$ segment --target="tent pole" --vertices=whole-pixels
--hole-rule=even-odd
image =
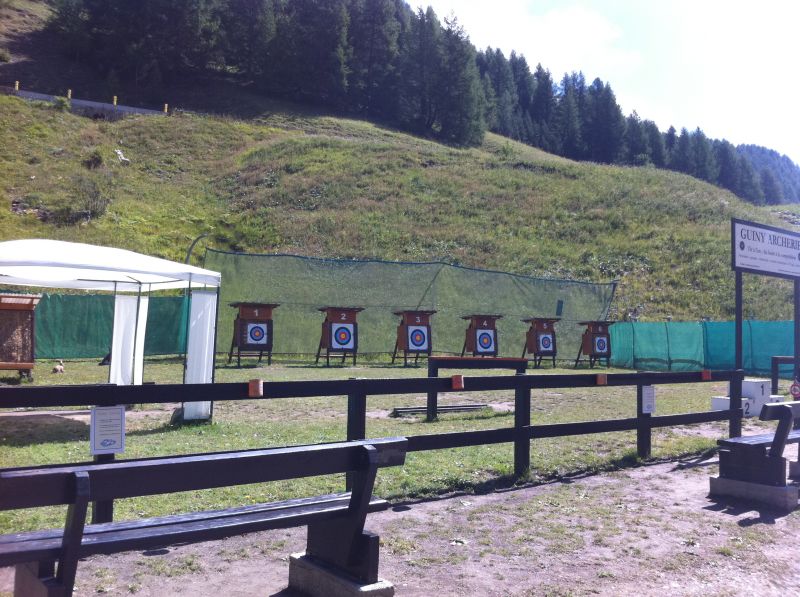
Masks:
[[[111,359],[113,359],[112,349],[113,347],[113,339],[115,324],[114,326],[116,311],[117,285],[117,282],[115,280],[114,285],[114,290],[113,294],[114,298],[114,311],[112,317],[112,337],[111,342],[108,353],[111,355]],[[109,385],[111,381],[111,372],[112,368],[111,361],[109,361],[108,378],[107,377]]]
[[[215,383],[216,357],[217,334],[218,330],[218,323],[220,299],[221,290],[220,286],[217,286],[216,293],[215,318],[214,319],[214,333],[212,349],[212,369],[211,384]],[[212,400],[210,410],[210,418],[213,418],[214,401]]]
[[[140,282],[138,285],[135,324],[134,330],[133,353],[131,376],[131,385],[135,385],[136,356],[136,352],[139,322],[142,286]]]
[[[184,295],[185,301],[184,303],[186,311],[185,338],[185,342],[183,358],[183,383],[186,384],[186,379],[188,355],[188,347],[190,323],[191,311],[191,284],[192,280],[190,274],[189,282]]]

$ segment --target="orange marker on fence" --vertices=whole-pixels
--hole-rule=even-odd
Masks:
[[[451,378],[451,385],[452,389],[457,390],[464,390],[464,382],[463,375],[453,375]]]
[[[710,370],[702,370],[701,375],[702,382],[703,381],[711,381],[712,379],[712,374]]]
[[[604,386],[607,385],[607,375],[605,374],[597,374],[596,377],[596,385],[600,386]]]
[[[249,381],[248,386],[248,398],[259,398],[263,397],[263,380],[259,379],[254,379]]]

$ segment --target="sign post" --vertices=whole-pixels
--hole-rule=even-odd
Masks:
[[[800,234],[795,232],[744,220],[731,219],[732,268],[735,272],[736,314],[736,353],[735,368],[739,370],[743,369],[743,324],[742,273],[749,273],[789,279],[794,282],[794,385],[800,386],[800,299]],[[731,409],[741,408],[741,379],[731,383]],[[730,437],[741,436],[741,419],[730,421]]]

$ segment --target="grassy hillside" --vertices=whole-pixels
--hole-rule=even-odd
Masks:
[[[599,280],[621,279],[618,315],[641,303],[647,318],[730,317],[733,303],[729,251],[729,218],[734,216],[779,223],[770,212],[744,204],[728,192],[675,173],[645,168],[625,168],[576,163],[489,134],[480,149],[455,149],[358,121],[283,111],[246,121],[204,116],[140,117],[113,123],[90,121],[51,107],[0,96],[0,238],[47,237],[119,246],[180,260],[194,236],[209,231],[211,245],[222,249],[400,260],[439,260],[539,276]],[[747,312],[759,317],[789,317],[792,289],[776,280],[749,278]],[[113,150],[120,148],[132,162],[127,166],[118,163]]]

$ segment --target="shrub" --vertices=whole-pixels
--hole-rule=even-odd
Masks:
[[[11,61],[11,55],[9,50],[5,48],[0,48],[0,62],[4,62],[6,63]],[[0,5],[2,2],[2,0],[0,0]]]
[[[91,170],[98,168],[103,165],[104,161],[102,154],[98,149],[94,149],[91,153],[87,158],[83,160],[83,164],[86,168]]]
[[[71,107],[71,101],[65,97],[58,96],[54,98],[52,105],[55,110],[65,112],[70,111]]]

